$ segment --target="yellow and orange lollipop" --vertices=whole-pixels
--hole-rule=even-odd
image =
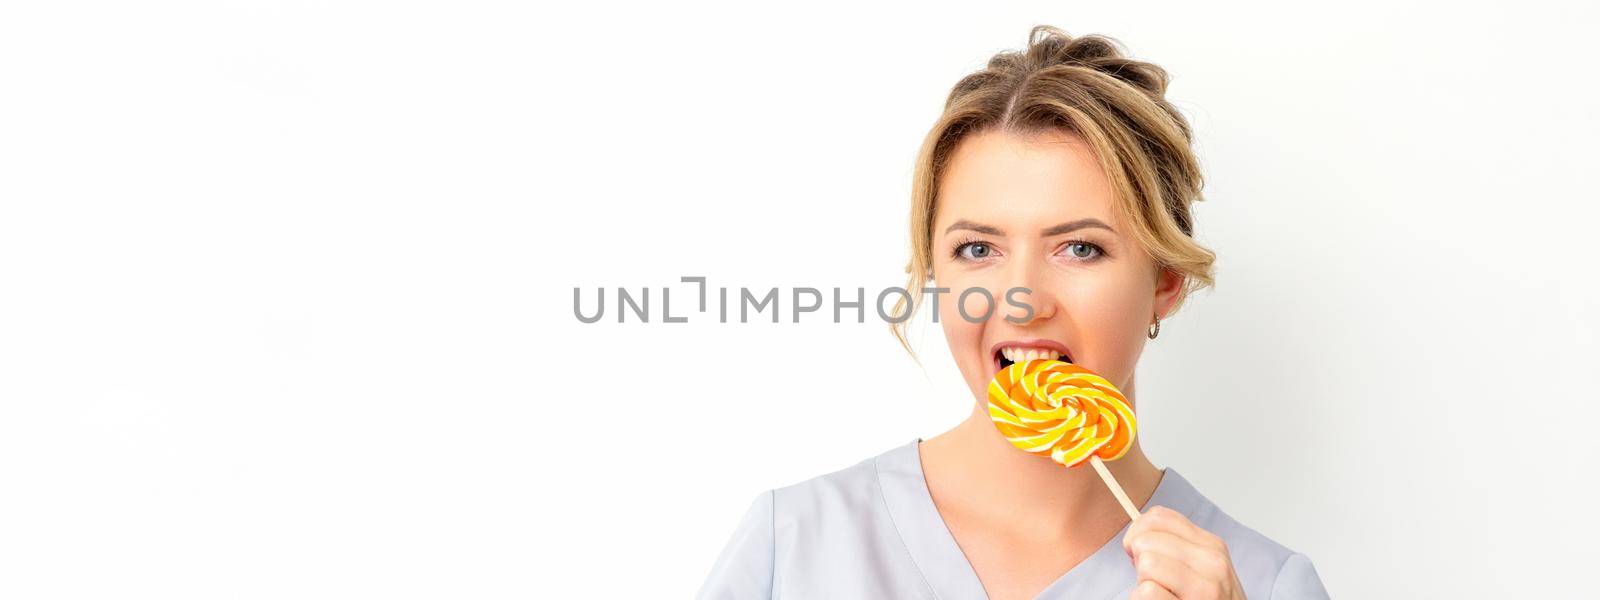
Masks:
[[[988,389],[988,407],[991,418],[1004,437],[1017,448],[1038,455],[1048,455],[1051,460],[1070,468],[1088,461],[1105,481],[1131,518],[1137,518],[1138,511],[1101,461],[1121,458],[1131,446],[1136,430],[1135,416],[1124,395],[1110,382],[1092,371],[1076,364],[1053,360],[1028,360],[1012,364],[996,374]]]

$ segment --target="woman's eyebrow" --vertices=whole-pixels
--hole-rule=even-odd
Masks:
[[[1085,218],[1078,220],[1062,223],[1043,230],[1042,235],[1046,237],[1064,234],[1080,229],[1089,228],[1101,228],[1116,234],[1115,230],[1104,222],[1094,218]]]
[[[946,233],[960,229],[969,230],[989,235],[1000,236],[1004,236],[1004,232],[998,228],[992,226],[976,223],[963,219],[957,221],[947,228]]]

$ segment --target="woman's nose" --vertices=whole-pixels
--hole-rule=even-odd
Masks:
[[[1043,265],[1015,264],[1009,278],[1009,287],[1001,294],[1001,305],[1005,308],[1003,312],[1008,320],[1020,325],[1051,318],[1055,315],[1058,304],[1049,284],[1045,279],[1047,272]]]

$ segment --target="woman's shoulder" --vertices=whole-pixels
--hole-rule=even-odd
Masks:
[[[927,585],[916,569],[899,537],[889,505],[903,499],[904,493],[884,489],[899,490],[917,462],[914,442],[892,448],[844,467],[757,494],[720,556],[697,597],[703,599],[790,597],[922,597]]]
[[[801,481],[769,490],[775,510],[791,518],[804,518],[825,515],[857,514],[883,505],[881,477],[901,475],[906,470],[907,452],[916,452],[913,442],[884,450],[848,466],[820,474]]]
[[[1172,504],[1181,504],[1180,512],[1184,512],[1191,522],[1222,539],[1227,546],[1236,572],[1247,590],[1265,592],[1263,597],[1282,598],[1326,598],[1327,594],[1309,557],[1240,522],[1203,494],[1173,469],[1167,469],[1162,487],[1169,487],[1166,477],[1172,477],[1170,489],[1164,490]]]

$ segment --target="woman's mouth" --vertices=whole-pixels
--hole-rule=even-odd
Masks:
[[[992,354],[996,372],[1019,362],[1033,360],[1059,360],[1071,363],[1071,358],[1063,345],[1052,341],[1036,341],[1024,343],[1015,342],[999,344]]]

